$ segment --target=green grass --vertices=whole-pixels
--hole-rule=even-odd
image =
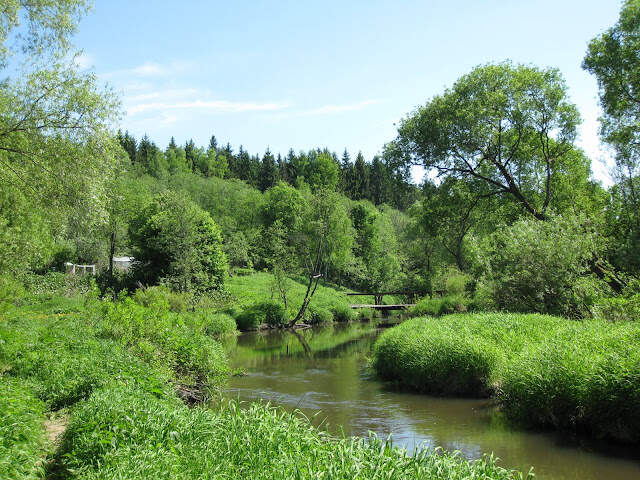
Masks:
[[[188,479],[197,478],[244,479],[411,479],[422,478],[451,480],[473,478],[495,479],[522,478],[519,474],[502,469],[489,457],[470,463],[453,454],[425,451],[412,456],[374,439],[369,442],[358,439],[336,439],[312,427],[306,419],[265,405],[254,404],[243,410],[234,402],[215,410],[199,407],[189,409],[172,399],[158,399],[144,393],[118,387],[99,391],[75,410],[58,456],[62,471],[71,472],[76,479]]]
[[[580,322],[540,315],[490,314],[463,314],[436,319],[428,317],[410,320],[385,332],[377,341],[374,348],[373,367],[381,377],[420,391],[442,394],[453,394],[469,396],[495,396],[509,418],[529,426],[544,426],[585,432],[598,437],[606,437],[625,442],[640,442],[640,323],[614,324],[597,320]]]
[[[29,388],[16,379],[0,375],[0,478],[4,479],[21,480],[41,478],[43,471],[42,465],[38,463],[44,452],[44,403],[35,398]]]
[[[261,404],[240,408],[236,403],[223,404],[214,410],[202,404],[189,409],[179,397],[185,382],[212,382],[215,386],[230,373],[220,345],[205,332],[229,321],[230,316],[210,318],[186,313],[175,313],[153,301],[146,307],[128,298],[113,302],[73,301],[48,295],[46,304],[30,303],[10,308],[0,318],[0,478],[23,479],[40,478],[77,479],[304,478],[402,479],[409,478],[459,479],[466,478],[506,479],[520,476],[496,466],[491,457],[469,463],[456,454],[425,451],[412,456],[378,440],[337,439],[313,427],[306,419]],[[71,418],[56,452],[49,454],[53,445],[45,440],[44,425],[48,412],[64,408]],[[339,335],[316,332],[300,332],[316,352],[346,341],[370,325],[354,324]],[[235,340],[235,336],[227,336],[224,341]],[[292,344],[287,354],[295,353]]]
[[[273,295],[273,276],[268,273],[256,273],[251,275],[235,276],[228,278],[227,287],[233,298],[233,307],[241,312],[249,311],[256,305],[278,299],[277,295]],[[314,295],[310,305],[318,311],[322,311],[322,320],[326,321],[326,311],[330,312],[333,321],[348,321],[354,318],[352,313],[348,313],[350,302],[344,292],[332,287],[319,285]],[[292,279],[289,279],[288,304],[287,318],[293,318],[297,312],[303,300],[307,286]],[[256,328],[255,321],[251,322],[243,318],[242,325],[250,325],[245,328]],[[306,321],[312,321],[310,310]]]

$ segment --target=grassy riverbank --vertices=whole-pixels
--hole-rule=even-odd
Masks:
[[[431,317],[412,319],[384,333],[375,344],[373,366],[381,377],[422,392],[471,396],[494,396],[502,406],[508,417],[528,426],[539,426],[573,430],[626,442],[640,442],[640,323],[611,323],[593,320],[578,322],[550,316],[501,314],[462,314],[436,319]]]
[[[216,392],[229,374],[226,356],[217,340],[206,334],[206,326],[196,315],[171,313],[160,301],[144,306],[130,299],[103,302],[89,293],[84,297],[28,296],[16,306],[7,307],[0,318],[0,478],[22,479],[49,478],[63,479],[226,478],[412,478],[459,479],[471,477],[493,479],[520,478],[520,474],[499,468],[490,457],[469,463],[455,454],[423,452],[414,457],[381,442],[334,438],[313,427],[306,419],[263,405],[252,405],[245,409],[230,403],[212,410],[199,401]]]

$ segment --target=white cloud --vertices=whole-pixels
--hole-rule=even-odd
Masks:
[[[370,99],[355,103],[350,104],[334,105],[327,105],[311,109],[300,113],[300,114],[305,115],[313,115],[332,114],[360,110],[368,106],[379,103],[379,101],[374,99]]]
[[[102,77],[106,79],[110,79],[129,78],[134,77],[141,78],[165,77],[171,75],[175,75],[186,72],[192,68],[192,63],[180,61],[167,63],[163,64],[151,61],[147,61],[139,65],[128,69],[124,69],[103,73]]]
[[[127,108],[127,114],[134,115],[144,112],[153,111],[182,110],[204,110],[216,113],[234,113],[256,111],[268,111],[279,110],[285,108],[286,104],[272,103],[238,102],[222,100],[203,100],[198,99],[194,100],[173,102],[149,102],[136,104]]]

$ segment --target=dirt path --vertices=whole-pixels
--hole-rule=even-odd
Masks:
[[[47,437],[51,445],[56,445],[59,441],[67,426],[70,418],[66,415],[60,415],[49,419],[44,422],[45,429]]]

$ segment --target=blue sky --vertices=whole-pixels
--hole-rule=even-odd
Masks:
[[[607,183],[606,155],[597,138],[597,88],[595,80],[580,67],[589,40],[615,23],[621,6],[618,0],[532,0],[334,1],[312,2],[290,1],[185,1],[98,0],[92,13],[81,22],[75,45],[83,50],[82,65],[91,68],[120,94],[125,114],[120,124],[138,137],[146,133],[163,148],[173,135],[180,144],[190,138],[205,146],[212,134],[236,148],[241,144],[252,153],[263,153],[268,146],[275,153],[326,146],[340,154],[346,147],[353,155],[360,149],[368,160],[396,135],[394,123],[480,63],[505,60],[559,68],[566,78],[572,97],[583,117],[579,143],[592,158],[595,177]]]

